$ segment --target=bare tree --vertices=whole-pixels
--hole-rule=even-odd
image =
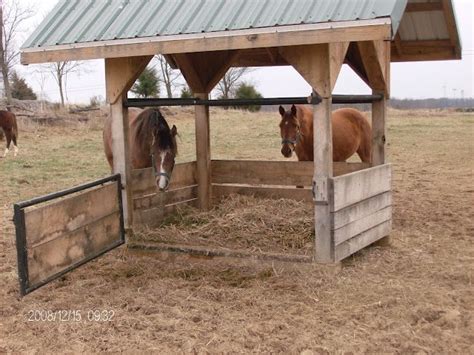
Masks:
[[[216,90],[220,98],[228,99],[235,95],[235,91],[243,76],[251,72],[253,70],[250,68],[243,67],[241,68],[230,68],[218,84]]]
[[[161,73],[161,80],[165,87],[168,99],[173,97],[173,90],[181,85],[179,81],[181,77],[179,70],[174,70],[169,64],[166,59],[163,55],[159,55],[158,60],[160,65]]]
[[[67,78],[69,74],[75,73],[79,73],[85,70],[83,66],[83,62],[77,61],[63,61],[59,62],[51,63],[45,66],[45,70],[49,72],[52,75],[58,86],[59,91],[61,100],[61,105],[63,108],[65,104],[66,88]]]
[[[0,0],[0,63],[3,79],[5,93],[7,100],[7,104],[10,104],[12,99],[9,81],[10,70],[18,62],[19,50],[15,42],[17,36],[21,29],[22,24],[35,13],[32,9],[21,6],[17,0],[8,0],[6,1]]]

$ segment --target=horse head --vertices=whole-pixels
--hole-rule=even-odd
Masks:
[[[156,183],[160,191],[164,191],[168,188],[175,162],[175,158],[177,154],[177,145],[176,141],[177,129],[175,125],[170,129],[169,125],[161,113],[158,109],[151,110],[150,118],[152,137],[151,149],[152,164]]]
[[[287,112],[281,105],[279,108],[279,112],[281,116],[280,128],[282,141],[282,145],[281,152],[284,157],[289,158],[291,157],[294,150],[301,137],[300,125],[297,116],[297,109],[295,105],[292,105],[291,109]]]

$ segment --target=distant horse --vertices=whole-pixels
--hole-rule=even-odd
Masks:
[[[3,159],[9,151],[11,142],[13,141],[14,155],[15,157],[18,152],[17,142],[18,134],[18,130],[16,116],[12,112],[8,111],[0,110],[0,128],[3,129],[6,139],[6,148],[3,155]]]
[[[175,125],[170,129],[169,125],[158,109],[147,109],[143,110],[134,108],[129,110],[129,143],[131,159],[131,164],[134,169],[139,169],[153,167],[157,186],[162,191],[168,188],[171,176],[175,163],[175,158],[177,154],[177,146],[176,141],[177,129]],[[112,132],[112,120],[109,116],[105,123],[103,134],[103,138],[106,157],[113,171]]]
[[[333,161],[338,162],[346,161],[350,157],[357,152],[362,162],[371,162],[371,127],[366,118],[360,111],[350,108],[343,108],[337,110],[332,113],[332,132],[333,154]],[[281,105],[279,108],[281,119],[280,126],[282,142],[281,153],[287,158],[291,157],[293,150],[296,154],[299,161],[313,161],[313,111],[309,107],[293,105],[288,112]]]

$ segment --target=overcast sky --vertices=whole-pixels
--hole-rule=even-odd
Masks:
[[[473,79],[474,65],[474,43],[473,34],[474,0],[454,0],[454,4],[463,51],[462,52],[463,59],[454,61],[421,62],[413,63],[392,63],[391,68],[391,96],[398,98],[433,98],[446,96],[451,97],[474,97]],[[297,96],[305,96],[312,92],[310,88],[297,72],[290,67],[275,67],[254,70],[246,79],[256,85],[259,91],[266,97]],[[67,94],[69,102],[88,102],[91,96],[98,95],[105,97],[104,65],[102,60],[87,61],[87,73],[82,74],[78,77],[71,75],[67,84],[68,89]],[[37,15],[29,21],[18,42],[22,44],[28,35],[38,26],[42,19],[56,4],[57,0],[9,0],[17,1],[24,6],[31,6]],[[369,93],[369,89],[345,64],[336,84],[335,93],[343,94]],[[38,69],[37,65],[23,66],[17,64],[16,69],[24,77],[38,94],[41,90],[41,78],[34,72]],[[47,98],[54,101],[59,101],[59,95],[53,79],[48,77],[44,83],[44,93]]]

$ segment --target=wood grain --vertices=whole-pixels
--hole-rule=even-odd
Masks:
[[[27,240],[27,247],[33,248],[41,244],[48,243],[67,234],[72,232],[113,213],[119,211],[117,193],[118,189],[117,182],[110,182],[103,186],[91,189],[66,198],[60,199],[50,203],[36,207],[30,207],[25,210],[25,221]]]
[[[347,207],[332,213],[331,224],[331,228],[334,230],[342,227],[353,222],[368,216],[374,213],[379,210],[386,208],[392,204],[392,196],[391,192],[386,192],[381,194],[380,194],[359,202]]]
[[[385,164],[337,177],[332,179],[334,192],[334,199],[331,203],[331,211],[334,212],[346,207],[384,192],[390,191],[391,187],[391,164]]]
[[[388,206],[369,215],[361,218],[350,223],[333,231],[334,238],[334,242],[336,246],[358,235],[363,232],[372,228],[384,222],[391,220],[392,214],[392,207]]]
[[[90,256],[98,254],[120,240],[120,215],[118,211],[81,227],[62,234],[58,237],[33,246],[28,247],[28,262],[29,282],[30,286],[39,282],[64,270],[69,267],[79,263]]]
[[[391,228],[391,219],[370,229],[340,244],[335,247],[335,260],[340,261],[365,247],[390,234]]]

